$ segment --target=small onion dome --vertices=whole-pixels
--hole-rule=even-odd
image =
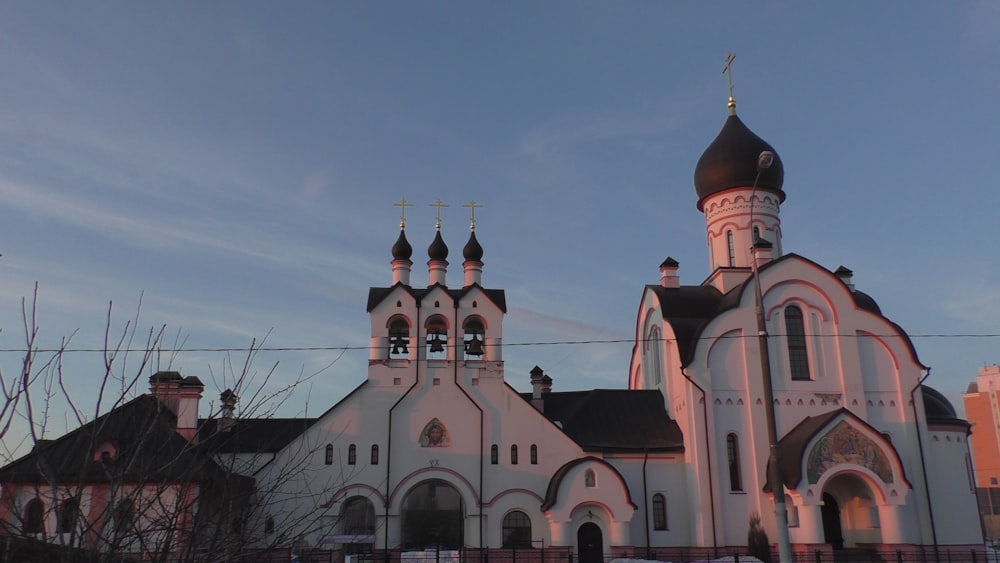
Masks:
[[[392,247],[392,255],[395,260],[408,260],[411,258],[413,250],[405,235],[405,231],[401,229],[398,239]]]
[[[428,249],[428,253],[430,260],[442,261],[446,260],[449,252],[448,248],[444,241],[439,231],[437,231],[434,239]]]
[[[772,151],[775,155],[772,165],[761,173],[758,183],[758,188],[776,192],[783,203],[785,196],[782,188],[783,182],[783,164],[776,151],[767,143],[747,128],[737,115],[730,115],[716,138],[702,154],[695,169],[694,182],[698,198],[697,208],[703,212],[703,202],[709,196],[732,188],[749,187],[753,186],[757,173],[758,157],[762,151]]]
[[[481,261],[484,253],[483,249],[477,239],[474,231],[471,232],[469,240],[463,249],[463,256],[466,261]]]

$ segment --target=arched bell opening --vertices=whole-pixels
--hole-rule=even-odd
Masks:
[[[484,325],[481,319],[477,317],[470,317],[464,322],[463,329],[464,353],[467,359],[474,360],[480,360],[485,359],[486,348],[485,341],[485,330]]]
[[[446,320],[441,315],[434,315],[428,319],[425,324],[426,340],[426,359],[431,360],[441,360],[448,359],[448,328]]]
[[[410,323],[405,317],[399,316],[395,316],[388,322],[388,339],[389,351],[388,355],[390,359],[409,359],[410,330]]]

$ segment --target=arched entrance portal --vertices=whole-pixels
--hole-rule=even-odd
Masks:
[[[406,549],[421,549],[431,547],[438,547],[448,549],[461,549],[464,545],[464,503],[460,494],[453,486],[442,480],[427,480],[416,485],[407,494],[402,504],[402,546]]]
[[[591,522],[586,522],[579,527],[577,534],[577,540],[579,563],[603,563],[603,539],[601,530],[599,526]]]
[[[869,485],[859,476],[849,473],[844,473],[834,477],[824,486],[822,514],[826,543],[830,544],[834,549],[855,547],[860,544],[878,544],[882,542],[882,537],[878,505]]]

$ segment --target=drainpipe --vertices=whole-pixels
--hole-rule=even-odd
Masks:
[[[386,490],[384,508],[385,532],[384,547],[387,561],[389,557],[389,514],[391,487],[390,477],[391,473],[392,447],[392,418],[393,412],[397,407],[410,393],[419,384],[420,361],[421,347],[422,343],[420,338],[421,330],[420,317],[421,303],[418,299],[417,306],[415,327],[417,336],[415,350],[417,358],[415,363],[414,382],[394,404],[390,408],[388,412],[388,422],[386,468]]]
[[[645,522],[645,536],[646,558],[650,559],[650,550],[651,546],[649,520],[650,498],[648,494],[647,473],[648,453],[648,449],[644,449],[644,459],[642,469]]]
[[[458,304],[457,300],[455,303],[454,324],[454,329],[455,343],[453,364],[454,376],[454,385],[460,390],[479,412],[480,426],[479,482],[478,499],[479,523],[479,543],[480,553],[482,550],[484,541],[483,534],[483,496],[484,474],[484,411],[459,382],[458,361],[457,361],[459,342]],[[463,362],[464,360],[464,347],[463,348]],[[464,335],[462,338],[464,346]]]
[[[931,375],[931,368],[928,367],[925,375],[919,380],[917,384],[910,392],[911,398],[911,403],[914,414],[916,431],[921,468],[923,475],[923,485],[924,491],[927,501],[935,557],[935,561],[940,561],[934,516],[929,486],[924,449],[922,443],[919,421],[920,420],[915,399],[915,394],[920,388],[923,383]]]
[[[718,547],[716,533],[716,520],[714,494],[714,487],[711,460],[711,442],[709,434],[707,411],[708,406],[707,401],[707,394],[703,388],[699,385],[681,368],[681,374],[702,393],[703,401],[703,420],[705,431],[706,453],[709,484],[708,490],[710,497],[712,532],[712,544],[713,548]]]

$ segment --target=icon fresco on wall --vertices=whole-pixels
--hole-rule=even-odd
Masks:
[[[871,439],[846,422],[842,421],[813,444],[807,459],[807,479],[810,484],[817,483],[822,474],[834,466],[842,464],[855,464],[871,470],[885,483],[893,483],[893,473],[887,457],[880,447]]]
[[[442,422],[438,418],[434,418],[427,423],[421,432],[419,441],[421,447],[447,447],[450,443],[450,436]]]

